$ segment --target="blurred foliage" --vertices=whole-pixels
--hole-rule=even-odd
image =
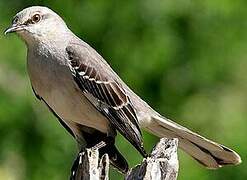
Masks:
[[[234,167],[225,167],[216,171],[205,169],[181,151],[179,155],[180,165],[179,179],[198,179],[202,180],[231,179],[247,179],[247,153],[246,139],[247,131],[247,77],[246,73],[247,65],[247,10],[247,0],[206,0],[202,1],[186,0],[138,0],[134,1],[72,0],[37,1],[25,0],[0,0],[0,6],[1,13],[0,20],[0,29],[1,33],[9,25],[13,16],[25,7],[32,5],[45,5],[58,12],[76,34],[95,48],[112,66],[119,74],[141,97],[162,114],[208,137],[224,144],[239,152],[243,161],[241,165]],[[26,51],[25,44],[14,35],[5,37],[1,34],[0,39],[0,163],[0,180],[33,180],[50,179],[55,180],[68,179],[70,168],[77,151],[75,142],[43,105],[34,98],[26,72]],[[118,145],[132,166],[141,160],[141,156],[122,138],[118,136]],[[145,145],[149,151],[158,139],[144,133]],[[119,173],[112,169],[110,179],[119,179]]]

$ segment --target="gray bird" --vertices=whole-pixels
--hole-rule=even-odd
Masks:
[[[128,87],[97,52],[86,43],[75,35],[66,25],[62,18],[47,7],[34,6],[27,8],[16,14],[12,22],[12,26],[5,31],[5,34],[12,32],[16,32],[27,45],[27,68],[33,90],[37,98],[47,105],[61,123],[71,134],[76,140],[81,147],[92,147],[104,142],[104,147],[102,147],[100,153],[108,153],[112,164],[122,172],[125,173],[128,169],[128,165],[126,161],[116,148],[114,144],[116,133],[118,130],[143,156],[147,156],[143,146],[141,128],[159,137],[175,137],[179,139],[179,147],[199,162],[208,168],[215,169],[225,165],[235,165],[241,162],[240,156],[232,150],[222,145],[207,139],[172,121],[162,116],[154,110]]]

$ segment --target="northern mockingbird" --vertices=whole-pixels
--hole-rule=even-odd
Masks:
[[[47,7],[34,6],[25,9],[15,15],[11,27],[6,30],[5,34],[12,32],[16,32],[27,45],[27,64],[28,72],[33,90],[37,98],[44,102],[55,115],[61,123],[74,137],[80,145],[85,144],[85,147],[92,147],[104,141],[105,145],[101,151],[102,154],[107,152],[113,165],[123,172],[127,171],[128,165],[124,158],[119,152],[114,145],[114,141],[117,131],[121,133],[143,156],[147,156],[143,146],[142,137],[140,127],[159,137],[175,137],[179,139],[179,147],[195,159],[206,167],[214,169],[225,165],[234,164],[239,164],[241,160],[240,156],[232,150],[222,145],[207,139],[176,123],[162,116],[154,110],[128,87],[97,52],[86,43],[75,35],[66,25],[62,18]]]

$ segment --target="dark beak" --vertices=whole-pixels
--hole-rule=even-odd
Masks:
[[[22,30],[24,29],[24,25],[12,25],[11,27],[7,28],[4,32],[5,36],[6,35],[9,33],[10,33]]]

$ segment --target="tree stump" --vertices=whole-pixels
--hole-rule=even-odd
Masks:
[[[178,140],[176,139],[172,139],[162,138],[158,144],[154,147],[150,156],[146,158],[144,158],[141,164],[129,170],[125,177],[125,180],[176,180],[177,178],[179,165],[178,160],[177,154]],[[100,159],[98,149],[86,149],[85,151],[80,153],[72,168],[71,176],[70,180],[109,180],[108,172],[109,174],[109,159],[107,154],[103,155]]]
[[[125,178],[125,180],[176,180],[177,178],[179,164],[178,163],[177,152],[178,140],[176,139],[170,139],[162,138],[158,144],[154,147],[150,157],[144,158],[143,162],[130,170]]]
[[[98,149],[96,149],[90,148],[92,149],[87,149],[83,152],[79,153],[79,154],[72,168],[72,170],[70,180],[108,180],[109,168],[109,158],[107,154],[105,154],[101,157],[103,158],[99,158],[99,153]]]

